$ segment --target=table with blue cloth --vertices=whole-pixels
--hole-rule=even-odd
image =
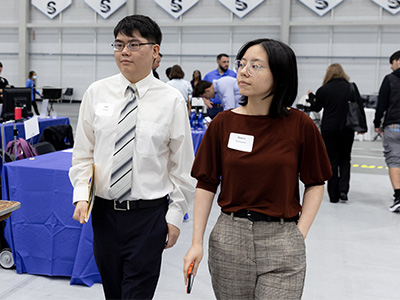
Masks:
[[[17,273],[38,274],[52,276],[64,276],[71,277],[71,284],[84,284],[90,286],[97,282],[102,282],[93,256],[92,241],[92,228],[90,223],[83,225],[72,219],[74,208],[72,201],[73,189],[68,177],[68,173],[71,163],[72,153],[60,151],[35,157],[34,159],[26,159],[5,164],[2,173],[2,187],[3,199],[21,202],[21,208],[7,219],[4,234],[7,242],[12,250]]]
[[[38,141],[41,134],[43,133],[44,129],[50,126],[59,125],[69,125],[70,121],[68,117],[46,118],[40,118],[39,116],[38,120],[39,128],[39,134],[33,137],[32,138],[32,144],[36,144]],[[14,140],[13,130],[14,128],[14,123],[6,123],[8,124],[4,124],[4,130],[5,140],[4,139],[5,146],[9,141]],[[18,137],[20,137],[26,139],[25,134],[25,132],[24,123],[22,122],[16,124],[16,127],[18,131]],[[31,139],[28,139],[29,142],[31,142]],[[1,137],[1,131],[0,133],[0,139]]]
[[[50,126],[61,125],[70,125],[70,121],[68,117],[46,118],[40,118],[39,116],[38,120],[39,130],[39,134],[31,138],[27,139],[32,145],[38,143],[38,141],[45,128]],[[4,127],[4,134],[5,136],[4,145],[5,148],[8,142],[14,140],[14,132],[13,134],[14,127],[14,123],[8,123],[3,125]],[[17,138],[21,137],[22,138],[26,139],[25,132],[24,123],[20,122],[21,123],[16,123],[16,128],[18,132]],[[0,174],[1,172],[2,164],[2,160],[0,157]],[[0,139],[2,138],[0,130]],[[0,147],[1,149],[1,142]]]
[[[54,276],[64,276],[71,277],[70,283],[91,286],[95,283],[100,283],[101,279],[94,259],[92,242],[93,234],[90,218],[87,224],[82,225],[72,218],[74,207],[72,203],[73,189],[68,176],[68,172],[71,166],[72,151],[60,151],[4,164],[2,175],[2,187],[3,199],[21,202],[21,208],[15,212],[7,219],[4,234],[7,242],[12,250],[17,273],[24,273]],[[194,147],[196,151],[204,134],[204,130],[192,131]]]
[[[192,133],[192,138],[194,150],[195,156],[197,153],[197,151],[200,145],[202,139],[205,133],[206,129],[204,128],[200,128],[196,129],[192,129],[191,131]]]

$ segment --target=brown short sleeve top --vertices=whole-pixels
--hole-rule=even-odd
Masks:
[[[274,118],[267,116],[254,116],[238,114],[231,111],[225,111],[220,113],[213,119],[199,147],[191,173],[198,181],[197,187],[210,191],[215,193],[221,182],[221,192],[218,199],[218,203],[224,211],[235,212],[242,209],[252,210],[272,216],[288,218],[297,215],[301,210],[299,188],[299,179],[306,185],[321,184],[332,176],[330,164],[322,138],[318,129],[310,118],[304,113],[295,109],[291,109],[288,117]],[[228,147],[229,141],[232,137],[231,133],[236,133],[236,136],[254,137],[251,152],[236,149],[235,142]]]

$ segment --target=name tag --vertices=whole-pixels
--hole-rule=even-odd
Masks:
[[[96,115],[101,116],[112,116],[114,111],[114,106],[116,106],[112,103],[100,103],[97,107],[95,113]]]
[[[228,144],[228,148],[241,151],[247,152],[251,152],[253,147],[254,140],[254,136],[242,134],[234,133],[230,133],[229,141]]]

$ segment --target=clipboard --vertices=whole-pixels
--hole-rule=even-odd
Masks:
[[[85,217],[85,222],[88,222],[90,215],[92,211],[95,199],[95,165],[93,165],[92,176],[89,182],[89,191],[88,204],[88,208]]]

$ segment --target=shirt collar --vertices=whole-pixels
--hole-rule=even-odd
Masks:
[[[124,96],[126,92],[128,87],[130,86],[134,88],[137,98],[140,99],[144,96],[152,84],[155,79],[151,71],[148,76],[139,81],[135,83],[131,83],[129,80],[124,77],[122,73],[120,75],[120,80],[121,84],[120,86],[121,92]]]

